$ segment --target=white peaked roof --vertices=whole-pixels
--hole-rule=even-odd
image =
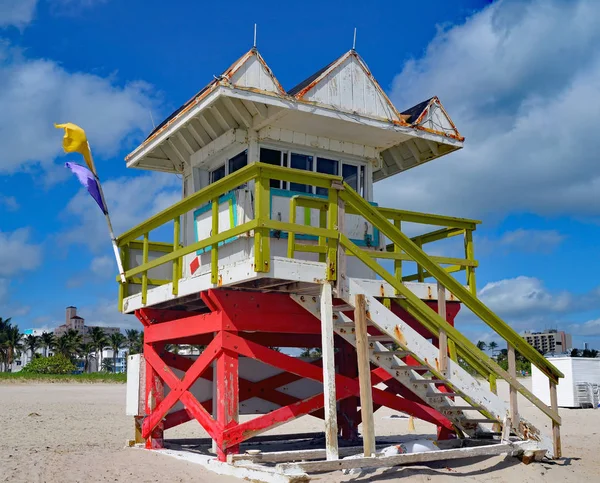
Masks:
[[[361,144],[367,153],[378,153],[373,161],[375,181],[388,177],[461,148],[463,139],[437,97],[433,97],[401,112],[397,110],[360,57],[353,49],[286,92],[256,48],[252,48],[152,131],[148,138],[126,158],[128,167],[181,173],[196,151],[214,152],[228,139],[239,141],[250,130],[258,132],[259,139],[276,136],[297,138],[296,133],[320,142],[352,143],[354,152]]]
[[[401,116],[373,76],[364,62],[355,51],[351,50],[335,61],[301,83],[288,92],[297,99],[313,102],[334,107],[343,111],[354,112],[370,117],[384,119],[393,122],[401,122]]]

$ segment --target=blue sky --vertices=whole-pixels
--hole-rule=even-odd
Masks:
[[[600,207],[600,139],[595,129],[600,119],[600,55],[598,51],[600,11],[594,1],[556,1],[354,2],[305,2],[291,6],[277,2],[228,2],[226,6],[188,1],[166,3],[156,0],[0,0],[0,236],[0,316],[13,318],[22,328],[52,326],[63,321],[65,305],[77,305],[89,323],[138,327],[135,317],[121,317],[116,310],[117,289],[109,242],[101,214],[62,165],[77,158],[61,153],[61,133],[52,127],[53,122],[74,122],[86,128],[118,233],[179,199],[180,181],[173,176],[126,170],[123,159],[151,129],[150,113],[158,123],[251,47],[253,24],[258,22],[258,48],[284,87],[289,88],[351,48],[353,28],[358,27],[357,50],[400,110],[437,94],[466,139],[464,150],[375,185],[375,196],[382,205],[482,219],[476,239],[479,296],[518,330],[554,327],[571,331],[578,346],[585,341],[600,349],[600,283],[597,278]],[[460,323],[473,338],[491,339],[484,327],[463,313]]]

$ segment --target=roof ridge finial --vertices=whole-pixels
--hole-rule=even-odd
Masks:
[[[352,51],[355,51],[356,43],[357,28],[355,26],[354,30],[353,43],[352,47]]]
[[[253,49],[256,49],[257,41],[257,25],[255,22],[254,27],[254,36],[253,45]]]

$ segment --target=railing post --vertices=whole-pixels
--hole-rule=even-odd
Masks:
[[[145,233],[143,237],[142,261],[142,265],[144,265],[148,262],[149,242],[149,234]],[[147,300],[148,278],[148,269],[142,275],[142,304],[146,306]]]
[[[553,446],[554,458],[557,459],[562,457],[562,452],[560,434],[560,425],[556,421],[552,420],[552,426]],[[557,384],[553,380],[549,379],[550,398],[551,404],[551,409],[558,415],[557,390]]]
[[[417,263],[418,282],[424,282],[424,270],[422,266]],[[423,245],[421,239],[417,238],[414,243],[420,248],[421,250]]]
[[[446,375],[448,367],[448,342],[446,330],[442,329],[439,332],[438,340],[439,352],[439,369],[443,375]],[[446,291],[444,286],[438,282],[437,285],[438,307],[438,315],[446,321]]]
[[[327,460],[336,460],[339,458],[338,451],[338,436],[336,399],[334,342],[333,319],[332,287],[330,282],[327,281],[322,284],[320,305],[321,315],[321,333],[324,399],[326,447],[326,452]]]
[[[288,232],[288,239],[287,258],[294,258],[295,249],[294,245],[295,245],[295,232]],[[290,205],[289,220],[291,224],[295,224],[296,222],[297,201],[293,196],[290,200]]]
[[[338,191],[339,187],[332,185],[328,191],[328,205],[327,228],[331,230],[335,230],[340,231],[339,222],[340,222],[339,211],[339,206],[340,200]],[[327,260],[327,279],[332,281],[339,280],[339,270],[337,257],[338,255],[338,238],[329,238],[327,242],[328,243]]]
[[[324,209],[319,209],[319,228],[327,228],[328,216],[328,210]],[[326,237],[319,237],[318,243],[319,247],[327,247],[327,241]],[[319,262],[326,263],[327,254],[323,253],[319,253]]]
[[[255,231],[254,240],[255,272],[268,272],[270,268],[270,229],[266,226],[267,222],[270,218],[270,180],[260,172],[255,179],[255,215],[258,222],[258,227]]]
[[[518,427],[519,423],[518,404],[518,394],[517,389],[513,386],[512,382],[509,382],[510,396],[509,395],[510,416],[513,427]],[[509,343],[507,343],[508,354],[508,371],[511,378],[516,378],[516,361],[515,348]]]
[[[474,249],[473,236],[472,230],[465,229],[465,258],[471,262],[475,261]],[[467,283],[472,294],[476,296],[477,294],[476,282],[475,271],[475,267],[469,265],[466,269]]]
[[[218,242],[211,245],[211,283],[214,285],[218,283]],[[219,199],[215,197],[212,201],[212,225],[211,236],[216,236],[219,232]]]
[[[337,268],[336,287],[337,297],[345,300],[348,292],[347,265],[347,257],[345,249],[340,242],[339,239],[335,241],[337,250]],[[338,192],[337,201],[337,229],[338,233],[343,234],[345,233],[345,204]]]
[[[397,280],[402,284],[402,260],[394,260],[394,275]],[[401,220],[394,220],[394,224],[398,231],[401,231]],[[401,253],[402,251],[398,245],[394,243],[394,253]],[[399,294],[397,290],[394,291],[397,296]]]
[[[128,296],[128,284],[127,280],[124,282],[119,281],[119,298],[118,303],[119,311],[123,313],[124,307],[123,308],[124,298]],[[126,273],[129,268],[129,243],[128,243],[120,248],[121,253],[120,253],[123,264],[123,268]]]
[[[177,296],[178,292],[178,288],[179,276],[180,272],[179,267],[180,259],[175,259],[172,263],[172,294]],[[173,247],[173,251],[178,250],[180,242],[180,216],[177,216],[174,220],[174,228]]]
[[[357,357],[359,378],[360,399],[362,422],[362,429],[364,453],[364,457],[371,457],[375,452],[375,439],[373,415],[373,407],[369,352],[369,347],[367,327],[366,304],[364,293],[355,295],[355,309],[354,313]]]

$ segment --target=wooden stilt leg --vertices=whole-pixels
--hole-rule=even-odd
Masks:
[[[513,426],[519,424],[518,401],[518,394],[516,389],[510,386],[510,394],[509,398],[510,412],[510,418]],[[508,344],[508,371],[511,377],[516,378],[516,360],[515,349],[512,345]]]
[[[562,452],[560,434],[560,425],[554,421],[552,421],[552,429],[553,441],[554,457],[557,459],[562,457]],[[551,407],[558,415],[557,390],[556,383],[550,380],[549,382],[550,390]]]
[[[332,288],[330,283],[326,282],[322,284],[321,301],[321,326],[322,348],[323,374],[324,397],[325,403],[325,420],[326,450],[327,460],[335,460],[339,458],[338,451],[338,436],[336,402],[335,371],[334,348],[333,315],[332,292]]]
[[[163,382],[151,365],[146,361],[146,395],[145,399],[146,403],[145,411],[146,415],[150,415],[154,410],[162,401],[164,397],[164,387]],[[146,440],[146,449],[159,449],[163,448],[163,423],[159,423],[152,431],[150,435]],[[144,344],[148,346],[152,344]]]
[[[361,409],[364,456],[369,457],[375,454],[375,440],[373,416],[373,408],[371,378],[367,327],[366,312],[366,304],[364,295],[357,293],[355,303],[355,329],[360,391],[360,401]]]
[[[225,351],[219,357],[216,362],[217,370],[217,377],[216,381],[217,389],[217,422],[226,430],[238,424],[239,418],[238,412],[239,394],[238,363],[238,354]],[[217,446],[217,456],[220,461],[226,461],[227,454],[232,454],[239,453],[239,444],[230,447],[224,448],[222,437]]]

